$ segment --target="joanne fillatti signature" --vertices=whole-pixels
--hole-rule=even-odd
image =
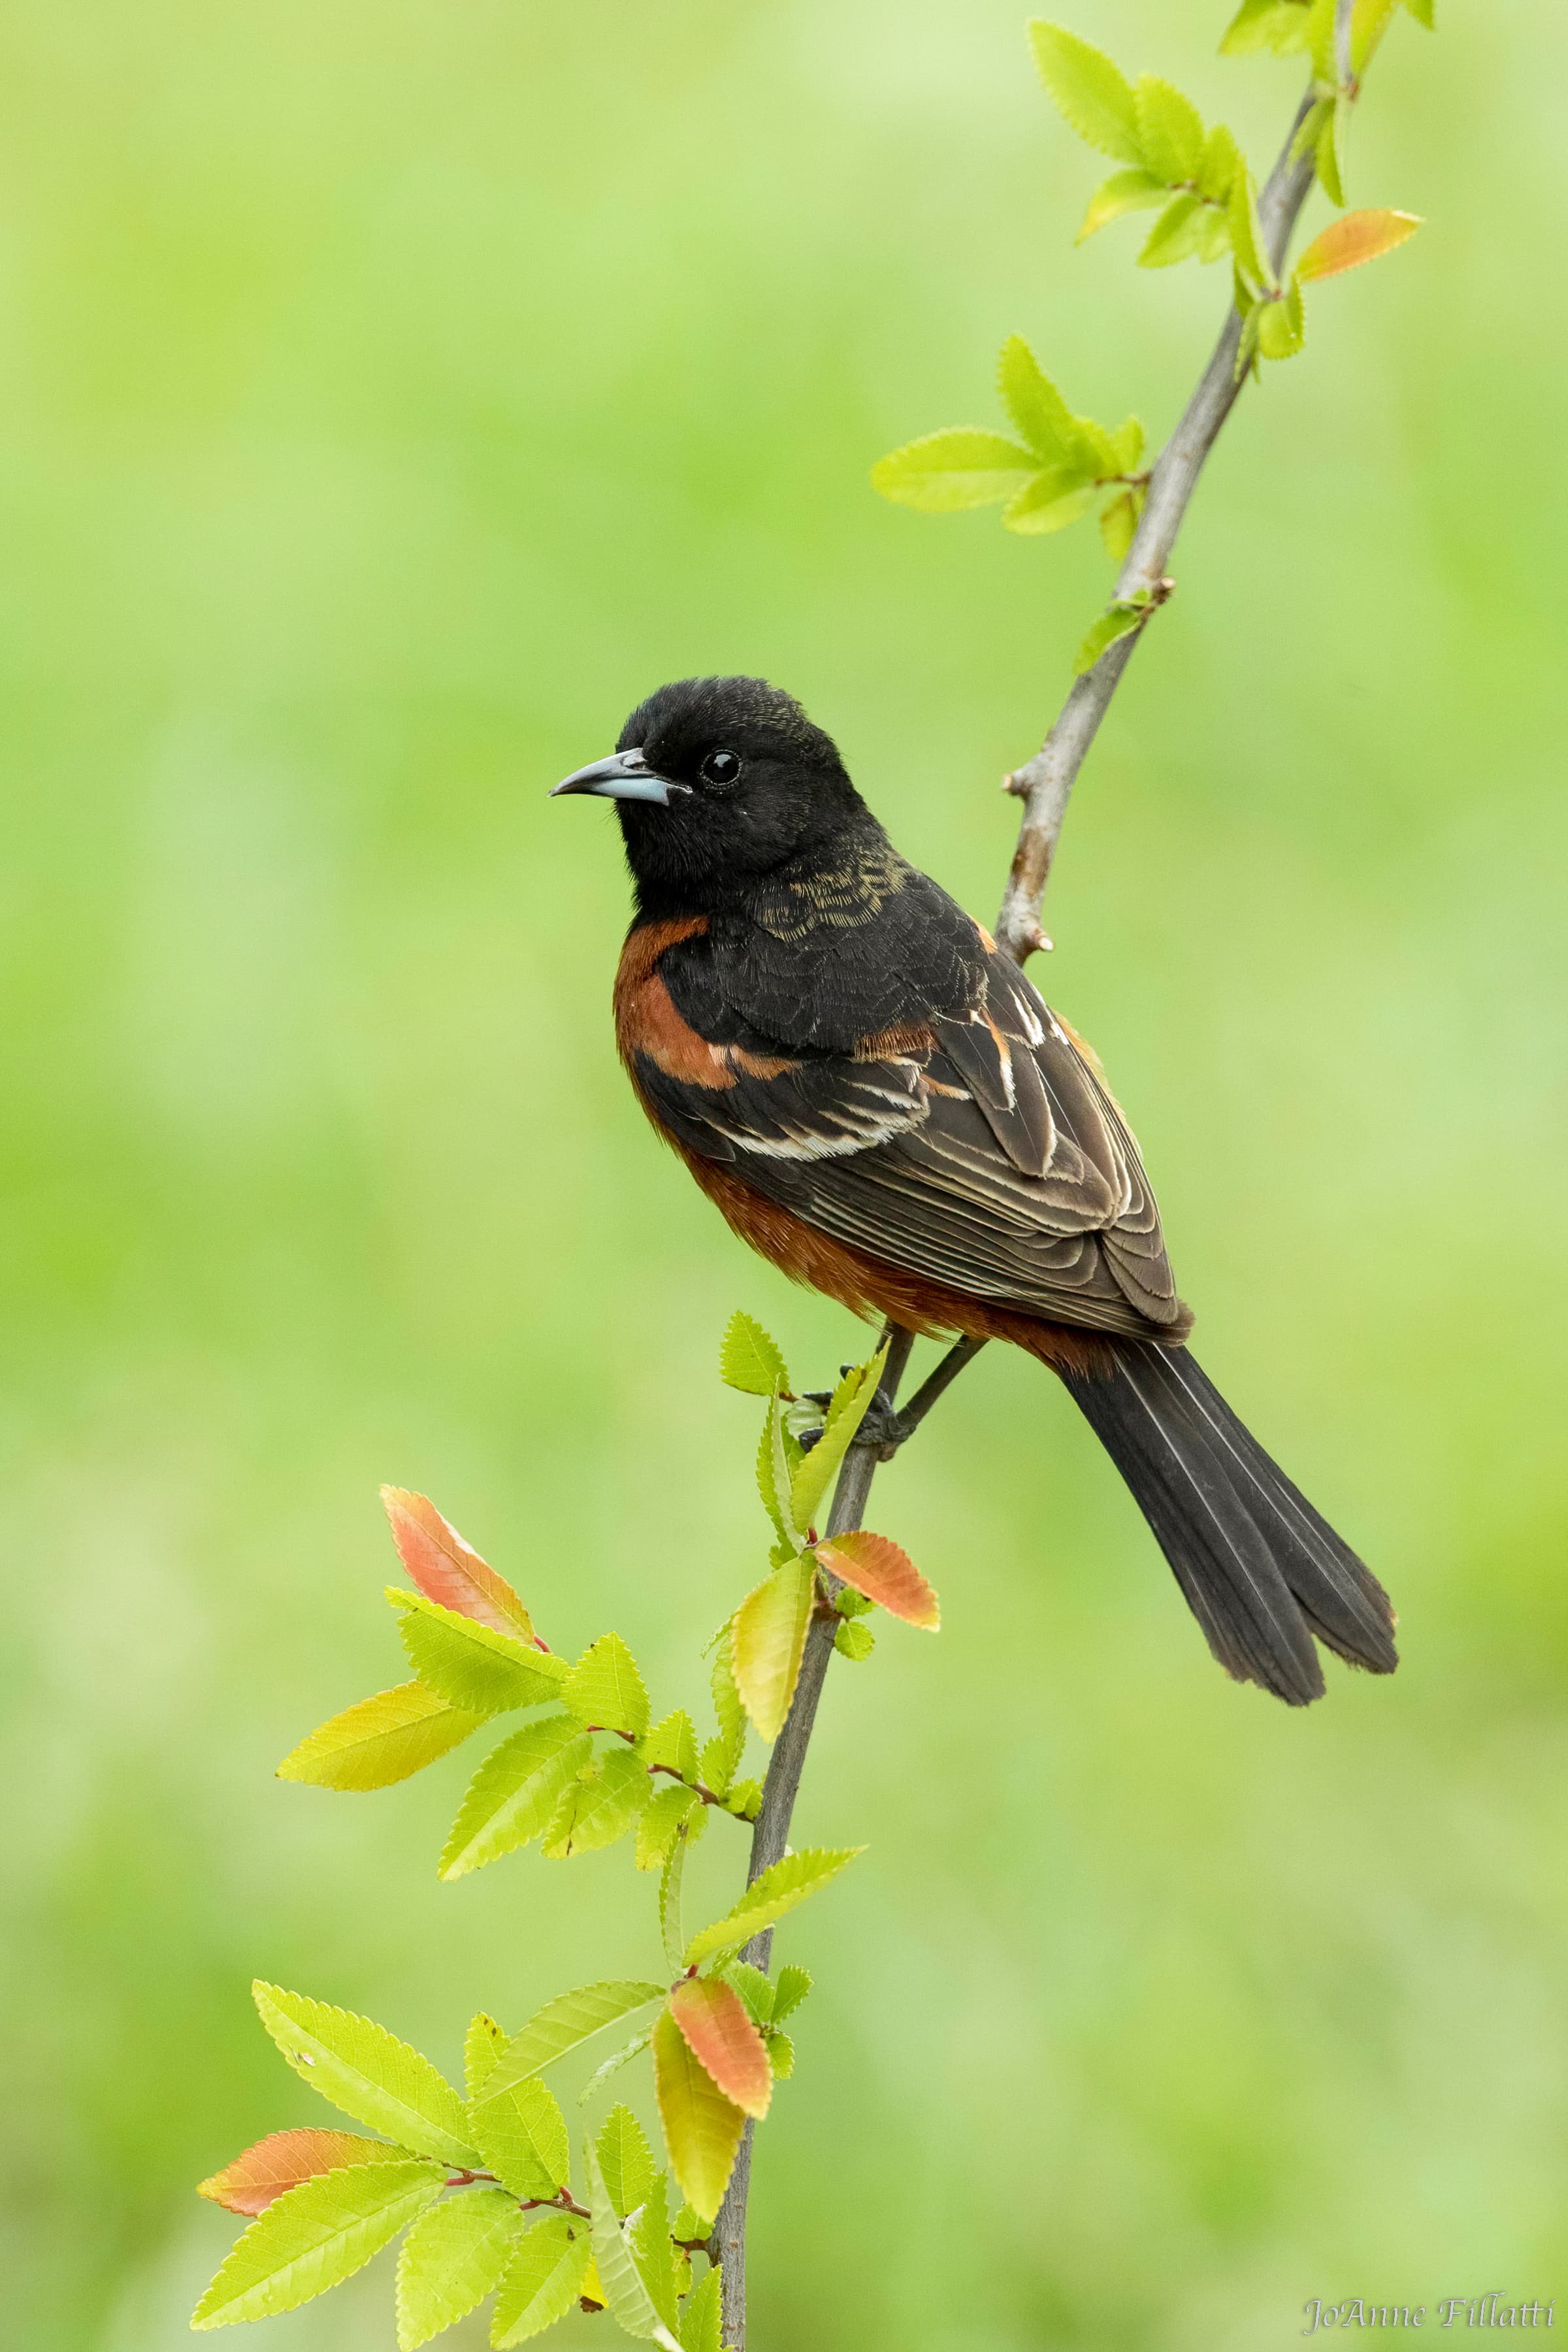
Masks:
[[[1554,2327],[1554,2299],[1544,2303],[1538,2299],[1506,2305],[1500,2290],[1478,2297],[1457,2296],[1444,2299],[1431,2307],[1434,2324],[1445,2329],[1462,2325],[1468,2327]],[[1306,2336],[1334,2326],[1422,2328],[1428,2321],[1428,2307],[1425,2305],[1382,2304],[1357,2296],[1332,2303],[1314,2297],[1302,2306],[1308,2323],[1300,2332]]]

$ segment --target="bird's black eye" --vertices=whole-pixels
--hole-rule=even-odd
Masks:
[[[739,757],[730,751],[720,749],[709,752],[700,762],[700,772],[704,780],[712,784],[725,786],[734,782],[742,772],[742,762]]]

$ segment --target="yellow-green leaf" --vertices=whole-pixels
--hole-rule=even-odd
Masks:
[[[1185,193],[1175,195],[1153,226],[1137,258],[1140,268],[1160,268],[1172,266],[1196,254],[1209,211],[1195,194]]]
[[[651,1796],[647,1769],[632,1749],[615,1749],[583,1767],[563,1794],[545,1831],[541,1850],[546,1859],[565,1859],[611,1844],[631,1829]]]
[[[1124,490],[1109,502],[1100,516],[1100,527],[1103,543],[1113,561],[1119,565],[1125,561],[1135,533],[1138,512],[1138,500],[1133,491]]]
[[[596,2151],[606,2191],[616,2216],[623,2221],[643,2205],[652,2188],[658,2168],[645,2132],[629,2108],[619,2104],[609,2112],[597,2137]]]
[[[261,2021],[289,2064],[320,2093],[349,2115],[422,2155],[465,2166],[474,2159],[464,2104],[427,2058],[371,2020],[257,1980],[252,1991]]]
[[[1280,55],[1298,54],[1308,46],[1310,13],[1308,0],[1245,0],[1220,43],[1221,53],[1236,57],[1268,50]]]
[[[815,1562],[803,1554],[771,1574],[742,1602],[731,1623],[731,1664],[742,1701],[761,1737],[770,1741],[776,1739],[786,1717],[798,1676],[815,1597]]]
[[[281,1779],[346,1790],[371,1790],[399,1782],[451,1750],[479,1727],[485,1716],[458,1708],[420,1681],[411,1681],[362,1701],[321,1725],[295,1747],[276,1769]]]
[[[465,2036],[464,2057],[465,2087],[470,2106],[478,2097],[505,2047],[507,2037],[496,2021],[486,2012],[479,2012],[470,2021]]]
[[[1147,169],[1170,186],[1195,180],[1205,146],[1205,127],[1195,106],[1174,86],[1156,75],[1142,74],[1134,90],[1138,140]]]
[[[1026,340],[1014,334],[1003,344],[998,362],[997,379],[1000,396],[1017,432],[1039,462],[1060,467],[1076,455],[1075,422],[1056,385],[1045,375]]]
[[[1005,509],[1002,520],[1005,529],[1021,535],[1045,535],[1065,529],[1080,518],[1093,501],[1093,485],[1080,475],[1060,469],[1037,475]]]
[[[652,2036],[656,2092],[671,2166],[683,2194],[706,2227],[710,2227],[719,2211],[745,2124],[744,2113],[721,2093],[692,2052],[667,2007],[656,2021]]]
[[[872,487],[891,501],[932,513],[960,511],[1002,501],[1013,496],[1039,467],[1033,453],[1001,436],[975,428],[956,428],[931,434],[888,455],[871,471]]]
[[[557,2100],[536,2074],[494,2089],[499,2059],[479,2086],[470,2108],[470,2131],[486,2166],[516,2198],[549,2199],[566,2184],[569,2168],[569,2143],[565,2123]]]
[[[469,2189],[429,2207],[415,2222],[399,2251],[396,2289],[398,2352],[413,2352],[466,2315],[497,2287],[524,2234],[524,2219],[514,2198],[497,2189]]]
[[[565,2315],[583,2292],[592,2253],[586,2225],[574,2222],[564,2214],[548,2214],[528,2229],[501,2281],[492,2322],[490,2345],[509,2348],[530,2339]]]
[[[721,1381],[736,1391],[765,1397],[789,1389],[787,1367],[776,1343],[757,1320],[737,1309],[727,1327],[721,1345],[720,1370]]]
[[[530,1842],[546,1827],[564,1793],[592,1755],[594,1742],[574,1716],[558,1714],[525,1727],[498,1746],[480,1766],[466,1795],[440,1860],[437,1874],[449,1882]]]
[[[1133,90],[1110,58],[1084,39],[1047,20],[1031,20],[1027,29],[1039,77],[1068,123],[1085,142],[1118,161],[1134,164],[1145,163],[1138,131],[1136,105]]]
[[[355,2273],[442,2192],[446,2176],[441,2165],[410,2160],[332,2171],[306,2180],[274,2201],[243,2233],[205,2293],[192,2317],[193,2329],[204,2330],[290,2311]]]
[[[679,2346],[660,2317],[609,2197],[594,2146],[590,2142],[584,2150],[595,2267],[611,2315],[624,2331],[637,2340],[656,2342],[671,2352],[680,2352]]]
[[[649,1727],[651,1710],[642,1678],[626,1643],[613,1631],[595,1640],[572,1670],[560,1692],[563,1703],[584,1723],[640,1738]]]
[[[804,1536],[815,1519],[834,1479],[872,1403],[886,1364],[887,1353],[885,1346],[865,1363],[851,1367],[840,1379],[828,1405],[822,1434],[816,1444],[795,1465],[790,1487],[793,1527]]]
[[[684,1958],[689,1968],[722,1950],[737,1950],[826,1884],[864,1849],[858,1847],[840,1850],[809,1849],[786,1855],[758,1876],[722,1918],[707,1927],[689,1942]]]
[[[664,1998],[667,1987],[640,1980],[605,1980],[563,1994],[544,2004],[511,2040],[486,2085],[487,2096],[537,2073],[633,2011]]]
[[[399,1615],[399,1633],[417,1676],[452,1704],[482,1716],[558,1699],[567,1670],[564,1661],[430,1600],[425,1594],[392,1587],[386,1596]]]
[[[1076,242],[1081,243],[1114,220],[1132,211],[1165,205],[1170,192],[1165,181],[1141,168],[1130,168],[1113,173],[1102,183],[1091,199]]]

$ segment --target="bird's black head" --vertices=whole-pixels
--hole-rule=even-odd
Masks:
[[[837,841],[848,824],[874,824],[847,777],[835,745],[790,696],[755,677],[711,677],[680,681],[660,688],[636,708],[622,729],[616,752],[574,772],[554,791],[599,794],[615,799],[642,916],[714,912],[762,875]]]

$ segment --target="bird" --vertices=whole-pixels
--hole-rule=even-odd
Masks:
[[[757,677],[709,676],[665,684],[636,706],[610,753],[574,771],[552,792],[609,798],[618,816],[635,907],[613,986],[616,1043],[643,1110],[738,1236],[795,1280],[920,1336],[1012,1342],[1058,1374],[1131,1492],[1220,1665],[1294,1706],[1324,1695],[1320,1644],[1351,1665],[1384,1675],[1396,1667],[1393,1609],[1380,1583],[1237,1418],[1184,1345],[1194,1317],[1176,1292],[1156,1203],[1131,1131],[1097,1056],[974,918],[899,851],[852,782],[834,741],[789,694]]]

